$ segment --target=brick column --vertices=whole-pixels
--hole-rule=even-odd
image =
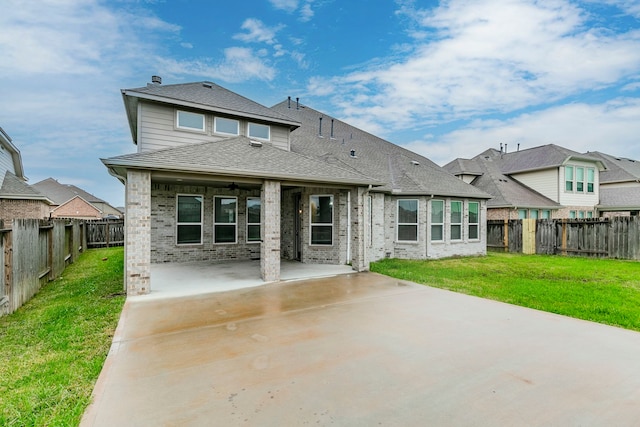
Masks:
[[[357,271],[365,271],[369,269],[369,265],[366,261],[365,248],[365,195],[366,189],[363,187],[356,187],[351,190],[351,259],[353,269]]]
[[[281,189],[279,181],[275,181],[265,180],[262,187],[261,194],[261,275],[263,280],[267,282],[276,281],[280,280],[280,257],[281,235],[280,229],[281,225]]]
[[[151,177],[150,172],[133,171],[129,170],[127,174],[126,190],[125,241],[125,283],[127,295],[142,295],[150,292],[150,274],[151,230],[150,226],[151,206]]]

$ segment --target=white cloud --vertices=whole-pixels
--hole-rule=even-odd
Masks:
[[[478,1],[451,0],[432,10],[412,10],[413,15],[420,28],[428,37],[422,42],[418,40],[412,52],[402,59],[389,64],[332,79],[330,85],[337,86],[336,103],[342,106],[347,120],[369,123],[368,128],[384,123],[399,129],[422,122],[457,120],[481,114],[509,112],[535,105],[545,105],[585,91],[607,87],[635,74],[640,70],[640,29],[618,34],[601,28],[587,26],[587,13],[568,1],[552,0],[542,2],[530,0]],[[410,13],[405,3],[403,13]]]
[[[277,9],[284,10],[288,12],[292,12],[296,10],[298,7],[298,0],[269,0],[273,7]]]
[[[500,144],[508,144],[508,151],[515,151],[520,143],[520,149],[524,149],[552,143],[580,152],[599,151],[614,155],[632,158],[640,160],[640,144],[638,144],[640,132],[640,98],[619,98],[600,104],[591,105],[583,103],[576,103],[555,107],[532,113],[523,114],[510,119],[500,120],[476,120],[466,126],[435,139],[430,137],[424,140],[411,142],[403,145],[408,148],[428,157],[442,166],[455,158],[470,158],[489,148],[499,149]]]
[[[284,26],[269,27],[259,20],[253,18],[249,18],[244,21],[241,27],[242,29],[248,31],[245,33],[240,33],[233,36],[233,38],[245,42],[266,43],[271,45],[276,43],[276,33],[281,30]]]
[[[158,58],[156,59],[164,73],[175,76],[186,75],[201,76],[210,79],[217,79],[229,82],[240,82],[253,79],[266,81],[270,81],[274,79],[276,75],[276,69],[266,63],[263,59],[267,52],[263,50],[254,51],[253,49],[240,47],[231,47],[224,50],[224,59],[217,63],[205,59],[201,60],[182,61],[178,61],[174,59]]]

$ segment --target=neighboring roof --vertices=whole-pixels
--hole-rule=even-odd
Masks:
[[[636,187],[628,187],[608,188],[605,186],[600,188],[600,202],[597,208],[604,211],[621,211],[640,210],[640,186]]]
[[[53,209],[52,212],[57,212],[55,211],[63,210],[76,200],[79,200],[82,204],[87,206],[88,208],[93,210],[97,213],[99,214],[103,214],[103,212],[97,207],[92,203],[89,202],[82,197],[78,195]]]
[[[603,184],[625,182],[636,182],[640,181],[640,162],[632,159],[614,156],[599,152],[589,152],[588,154],[593,157],[601,159],[605,163],[607,170],[600,172],[600,183]]]
[[[134,141],[137,143],[137,105],[139,99],[166,103],[244,117],[256,120],[287,125],[293,128],[298,127],[299,123],[290,118],[256,102],[224,88],[212,82],[205,81],[201,82],[168,85],[150,84],[144,87],[129,89],[122,89],[122,93]]]
[[[124,177],[126,168],[176,172],[185,172],[236,177],[268,178],[292,181],[362,185],[381,185],[376,179],[338,165],[329,164],[299,153],[290,152],[276,147],[269,143],[254,143],[247,137],[239,136],[223,140],[194,144],[146,152],[124,155],[101,160],[118,175]]]
[[[74,185],[68,184],[63,184],[52,178],[48,178],[32,185],[35,188],[40,192],[48,197],[57,205],[61,205],[77,196],[81,196],[82,198],[90,203],[108,203],[103,200],[89,193]]]
[[[17,147],[13,144],[12,140],[6,132],[0,126],[0,143],[5,149],[11,153],[12,159],[14,166],[14,172],[16,177],[26,180],[26,178],[24,175],[24,171],[20,152]]]
[[[2,180],[0,186],[0,199],[36,200],[40,200],[50,205],[54,204],[51,200],[31,186],[27,184],[21,179],[9,171],[6,171],[1,178]]]
[[[477,188],[490,194],[494,197],[487,202],[487,208],[526,208],[549,209],[559,209],[561,206],[556,202],[505,174],[501,170],[500,156],[478,156],[473,159],[465,160],[466,165],[469,169],[483,171],[480,175],[473,180],[472,185]],[[443,167],[447,170],[452,171],[458,167],[459,163],[454,161]]]
[[[448,164],[444,166],[444,169],[453,174],[457,176],[464,175],[481,176],[484,172],[473,160],[459,158],[454,160]]]
[[[487,199],[490,195],[467,184],[447,172],[429,159],[302,104],[291,104],[286,100],[272,107],[273,110],[291,117],[302,124],[291,133],[291,152],[307,155],[322,160],[315,164],[329,164],[350,170],[356,173],[372,177],[384,184],[371,190],[407,195],[429,195],[463,197]],[[322,129],[320,129],[320,118],[322,118]],[[350,156],[353,149],[355,156]]]
[[[507,153],[503,153],[497,152],[501,159],[501,171],[505,174],[511,174],[555,168],[557,168],[572,160],[596,162],[600,170],[604,170],[604,166],[601,160],[588,154],[582,154],[553,144],[549,144],[528,149]]]

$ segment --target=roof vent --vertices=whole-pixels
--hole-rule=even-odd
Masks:
[[[418,161],[414,160],[412,160],[411,163],[412,165],[416,166],[420,164]]]
[[[204,82],[203,85],[203,87],[207,88],[211,88],[213,87],[212,83],[208,82]]]
[[[162,78],[160,76],[154,75],[151,78],[152,83],[155,84],[159,85],[162,84]]]
[[[254,140],[250,140],[250,146],[253,147],[261,148],[263,146],[262,142]]]
[[[351,149],[350,152],[350,157],[355,158],[357,158],[355,149]]]

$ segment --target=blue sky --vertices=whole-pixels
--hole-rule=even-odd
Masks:
[[[0,4],[0,124],[21,151],[26,174],[31,184],[51,176],[64,183],[77,185],[117,206],[124,203],[123,185],[107,173],[99,158],[134,152],[119,89],[144,86],[153,75],[161,75],[164,84],[209,80],[270,107],[292,95],[301,102],[415,151],[442,165],[458,157],[471,157],[487,149],[508,143],[509,151],[553,143],[581,152],[599,151],[640,160],[640,2],[633,0],[477,0],[423,1],[255,0],[214,2],[179,0],[41,0],[37,1],[3,0]]]

